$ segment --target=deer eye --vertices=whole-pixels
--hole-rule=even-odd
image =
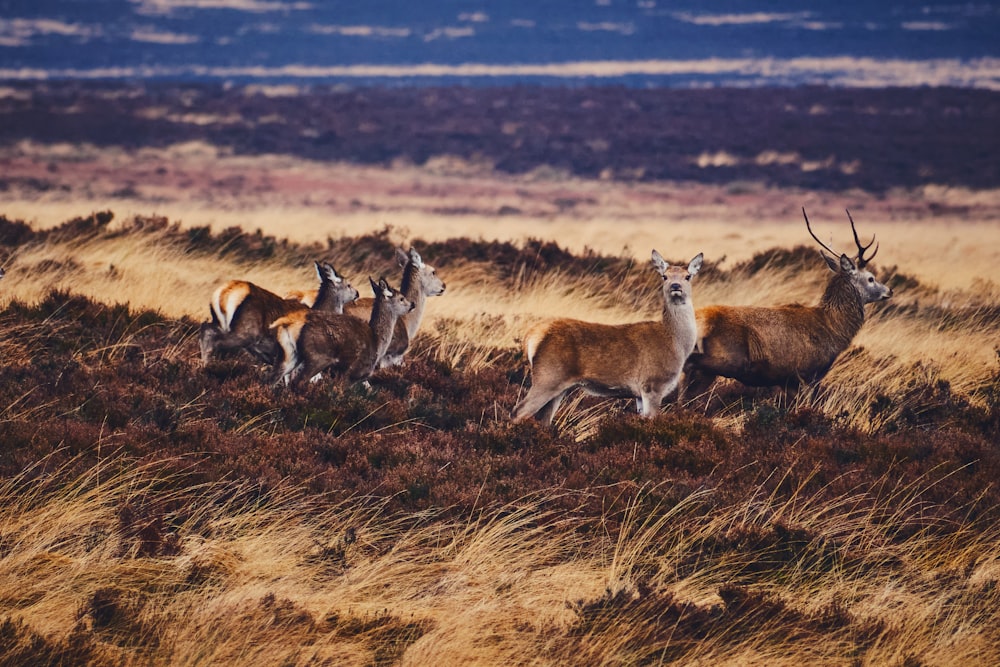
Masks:
[[[686,282],[687,281],[690,281],[692,276],[689,274],[688,273],[685,277]]]
[[[875,282],[873,277],[869,277],[868,280],[869,283],[873,283]]]

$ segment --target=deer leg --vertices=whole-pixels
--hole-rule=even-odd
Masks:
[[[565,389],[560,387],[554,387],[544,388],[539,385],[532,385],[526,397],[515,406],[512,416],[514,421],[520,421],[529,416],[535,415],[555,402],[554,407],[546,411],[549,423],[561,399]]]
[[[542,422],[548,424],[552,423],[554,416],[560,405],[565,395],[565,392],[558,394],[558,395],[543,406],[536,414],[537,418]]]
[[[294,368],[298,369],[291,381],[294,386],[301,386],[305,380],[309,380],[324,370],[329,364],[318,361],[309,357],[300,358],[298,365]]]
[[[637,399],[638,403],[641,404],[641,413],[643,417],[651,418],[655,416],[659,413],[662,400],[666,393],[660,387],[654,388],[644,388],[640,399]]]
[[[299,366],[298,360],[294,357],[290,358],[286,356],[282,362],[274,364],[269,380],[270,383],[275,385],[279,384],[290,385],[296,370]]]
[[[664,381],[651,381],[644,384],[641,391],[641,397],[639,400],[642,406],[642,410],[641,414],[645,417],[650,418],[656,416],[661,410],[662,403],[665,397],[677,387],[680,376],[678,372],[674,377]]]
[[[683,380],[678,383],[678,389],[676,402],[681,403],[685,397],[696,398],[706,393],[714,382],[717,376],[707,371],[690,367],[685,368]]]
[[[201,325],[199,336],[199,342],[202,364],[207,365],[211,356],[214,351],[216,341],[221,332],[213,323],[206,322]]]
[[[203,363],[207,364],[211,357],[218,353],[245,348],[253,340],[232,332],[225,332],[212,323],[203,323],[199,335],[199,345]]]

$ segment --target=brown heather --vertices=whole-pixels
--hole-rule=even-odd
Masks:
[[[43,232],[17,221],[0,220],[4,304],[0,329],[0,664],[125,665],[262,664],[322,665],[519,664],[988,664],[1000,662],[1000,487],[1000,358],[1000,288],[985,281],[977,291],[944,293],[895,268],[877,271],[897,295],[872,308],[862,331],[817,389],[791,396],[719,382],[710,400],[671,406],[651,421],[631,413],[632,402],[576,397],[547,426],[507,418],[531,381],[515,339],[543,311],[622,323],[656,316],[657,276],[625,258],[571,254],[551,243],[508,244],[461,239],[416,244],[450,287],[432,303],[404,363],[373,374],[370,389],[318,383],[296,392],[266,384],[266,372],[242,351],[200,366],[197,332],[217,277],[246,276],[281,290],[309,286],[313,259],[329,259],[357,285],[366,273],[392,275],[394,245],[386,232],[307,246],[231,229],[216,234],[143,217],[117,223],[103,212]],[[815,250],[777,248],[725,270],[707,260],[698,278],[696,307],[725,294],[730,303],[782,303],[790,276],[806,296],[818,293],[827,270]],[[146,284],[130,262],[157,270]]]

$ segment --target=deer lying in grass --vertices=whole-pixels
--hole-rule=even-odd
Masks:
[[[265,363],[274,364],[281,350],[273,331],[269,327],[274,320],[294,312],[309,310],[301,302],[283,298],[250,282],[234,280],[221,285],[214,293],[210,304],[212,320],[202,324],[199,339],[202,361],[206,365],[213,354],[226,350],[245,349]],[[313,309],[343,312],[344,305],[357,299],[359,294],[329,263],[314,262],[320,284]]]
[[[353,384],[369,377],[388,348],[399,318],[414,309],[414,304],[399,291],[394,289],[381,277],[377,284],[369,278],[375,297],[369,321],[365,322],[351,315],[322,312],[315,309],[293,313],[274,322],[272,326],[284,352],[284,361],[276,368],[273,381],[288,383],[315,376],[326,371]]]
[[[677,386],[684,362],[694,347],[696,339],[695,315],[691,299],[691,279],[700,269],[704,255],[700,253],[685,267],[670,267],[655,249],[652,253],[652,264],[662,278],[663,310],[662,320],[618,325],[606,325],[571,319],[559,319],[537,325],[528,332],[524,341],[526,355],[532,368],[532,385],[527,395],[514,409],[513,418],[518,421],[535,414],[543,423],[550,423],[564,396],[576,386],[594,395],[623,398],[636,398],[640,412],[648,418],[658,414],[663,398]]]
[[[443,295],[447,286],[437,275],[434,267],[425,263],[417,251],[412,248],[407,252],[400,248],[396,248],[396,259],[403,271],[401,290],[402,294],[415,305],[412,311],[402,316],[397,323],[388,351],[379,361],[379,367],[401,364],[404,356],[422,321],[426,304],[427,297]],[[349,304],[344,312],[364,320],[369,319],[374,302],[373,298],[364,298]],[[300,299],[305,305],[311,305],[316,293],[297,291],[289,293],[286,298]]]
[[[877,281],[866,266],[874,258],[878,245],[867,259],[865,253],[875,241],[874,236],[867,246],[862,246],[849,211],[848,215],[858,252],[856,261],[834,251],[817,238],[803,209],[808,232],[830,255],[820,252],[832,272],[818,306],[811,307],[795,304],[772,307],[709,306],[697,309],[699,341],[685,368],[685,391],[695,396],[704,392],[717,376],[733,378],[748,386],[775,386],[794,387],[803,382],[815,383],[824,377],[840,353],[845,350],[864,323],[864,304],[891,298],[892,289]]]

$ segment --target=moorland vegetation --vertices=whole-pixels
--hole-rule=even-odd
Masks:
[[[358,285],[366,275],[396,276],[392,230],[304,245],[234,228],[216,232],[150,216],[118,220],[104,211],[40,231],[19,220],[0,219],[0,246],[7,274],[0,286],[0,664],[83,664],[528,664],[988,664],[1000,661],[1000,488],[1000,286],[982,279],[968,289],[942,290],[908,267],[875,267],[895,297],[870,307],[864,328],[817,389],[791,395],[719,381],[710,396],[670,405],[653,420],[636,416],[632,402],[574,396],[550,426],[508,418],[531,381],[517,338],[540,317],[563,313],[605,323],[653,319],[660,309],[659,278],[641,262],[595,252],[573,254],[551,242],[499,243],[462,238],[414,243],[448,282],[448,292],[432,302],[403,364],[376,371],[370,385],[306,384],[297,391],[270,384],[254,357],[240,352],[201,364],[197,338],[211,292],[224,279],[244,277],[279,291],[313,287],[313,260],[328,260]],[[828,272],[815,249],[789,243],[728,267],[707,254],[694,291],[695,304],[815,301]],[[659,248],[671,262],[685,262],[696,248]]]

